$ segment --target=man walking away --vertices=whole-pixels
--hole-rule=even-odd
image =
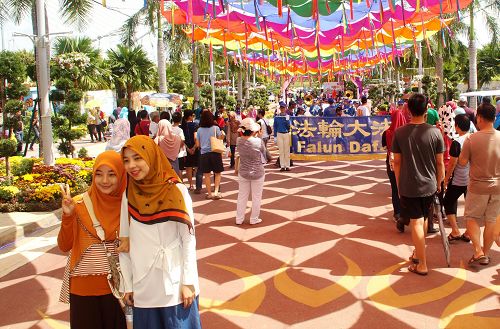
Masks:
[[[425,230],[427,223],[429,210],[436,192],[440,190],[445,171],[443,159],[444,143],[440,130],[426,123],[424,115],[427,109],[427,101],[424,95],[416,93],[408,99],[408,107],[412,116],[410,122],[406,125],[397,129],[393,140],[392,149],[394,156],[394,169],[400,196],[401,214],[402,218],[410,218],[410,227],[412,231],[412,238],[415,248],[411,258],[412,264],[408,267],[408,271],[421,275],[427,275],[428,271],[426,260],[425,241]]]
[[[500,132],[493,129],[493,124],[495,117],[495,107],[490,104],[483,104],[478,107],[476,116],[477,126],[479,131],[469,136],[464,142],[463,148],[459,158],[459,165],[466,165],[470,162],[469,177],[469,183],[465,206],[466,227],[473,246],[473,255],[469,261],[469,265],[475,264],[488,265],[490,261],[488,254],[494,241],[494,231],[497,218],[500,214]],[[480,234],[481,230],[478,221],[484,221],[483,246],[481,246]]]

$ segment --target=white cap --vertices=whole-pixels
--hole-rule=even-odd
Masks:
[[[460,102],[466,102],[467,101],[467,97],[463,96],[460,96],[459,99]]]
[[[261,128],[259,124],[257,124],[253,118],[246,118],[242,120],[240,124],[241,130],[249,130],[255,132],[255,131],[259,131]]]

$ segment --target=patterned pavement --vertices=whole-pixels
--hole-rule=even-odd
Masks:
[[[491,265],[472,267],[465,265],[472,254],[471,245],[461,242],[451,244],[451,267],[447,268],[439,235],[430,235],[427,241],[429,276],[421,277],[407,271],[407,259],[412,250],[410,233],[401,234],[396,231],[392,217],[389,182],[386,177],[384,160],[349,162],[296,162],[291,172],[281,172],[272,165],[267,166],[261,214],[262,223],[254,226],[248,225],[249,207],[245,224],[238,226],[234,225],[237,194],[237,177],[229,170],[222,175],[222,200],[205,200],[204,195],[193,195],[196,222],[197,250],[201,290],[200,300],[202,324],[204,328],[429,328],[497,328],[500,321],[500,271],[498,264],[500,247],[493,247]],[[0,252],[0,269],[5,261],[27,263],[0,279],[0,328],[68,328],[68,308],[57,301],[66,257],[54,247],[56,230],[14,249]]]

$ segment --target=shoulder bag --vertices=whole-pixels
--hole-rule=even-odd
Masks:
[[[94,227],[101,242],[105,251],[106,256],[109,266],[109,271],[107,277],[108,284],[111,290],[113,295],[118,299],[122,299],[125,294],[120,292],[120,282],[124,280],[121,271],[118,257],[114,255],[108,248],[106,244],[105,238],[105,234],[104,230],[95,215],[92,202],[87,192],[83,193],[83,200],[93,223],[93,227]]]
[[[216,128],[214,126],[214,136],[210,136],[211,151],[214,152],[222,154],[226,151],[223,140],[217,138],[216,132]]]

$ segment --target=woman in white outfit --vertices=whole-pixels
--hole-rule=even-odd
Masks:
[[[122,211],[120,233],[120,241],[126,241],[129,236],[129,253],[120,252],[120,261],[124,279],[125,303],[133,305],[133,329],[167,329],[172,328],[201,329],[198,307],[199,286],[196,260],[194,226],[192,202],[187,189],[179,180],[165,155],[148,136],[140,135],[132,138],[125,144],[122,153],[124,165],[129,177],[126,195],[122,200]]]
[[[241,225],[244,221],[246,207],[250,193],[252,193],[252,209],[250,217],[250,225],[259,224],[263,220],[259,219],[262,194],[265,175],[264,166],[266,159],[265,155],[266,149],[263,141],[258,135],[261,128],[252,118],[245,118],[240,125],[240,129],[242,136],[237,139],[237,148],[240,157],[240,161],[238,170],[239,188],[237,205],[236,224]]]

